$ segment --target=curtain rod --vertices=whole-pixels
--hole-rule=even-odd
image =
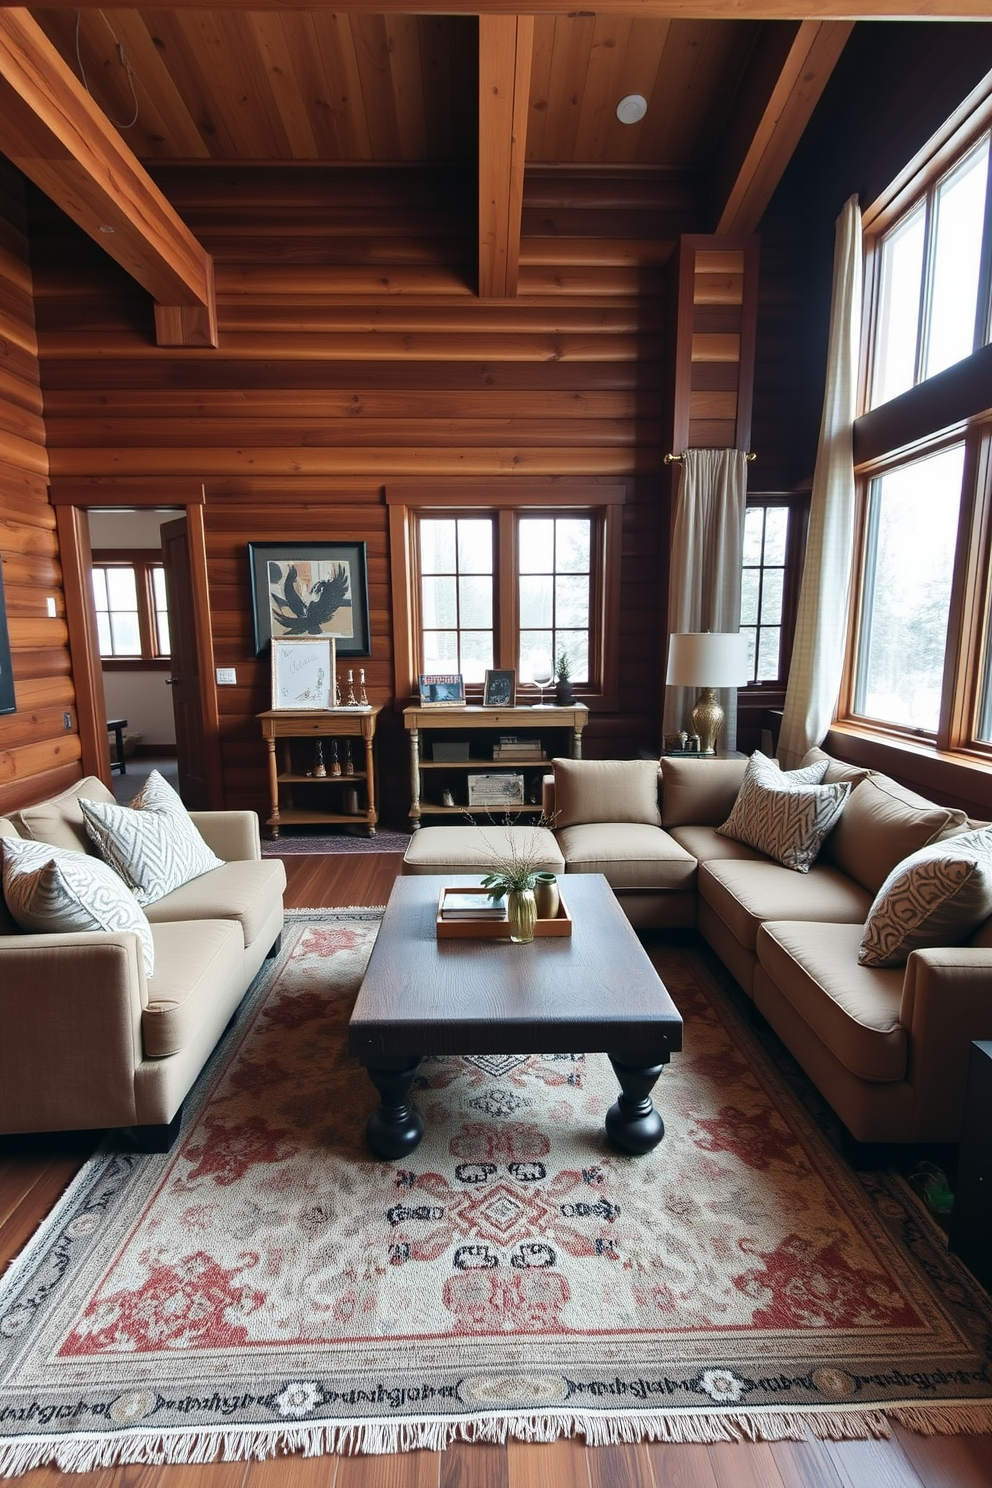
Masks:
[[[684,454],[668,453],[663,458],[663,462],[667,465],[673,463],[679,463],[684,459]],[[757,454],[753,452],[749,452],[745,456],[746,461],[750,463],[757,459]]]

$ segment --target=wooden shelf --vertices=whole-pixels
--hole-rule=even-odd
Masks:
[[[274,840],[284,826],[322,824],[363,824],[369,836],[374,835],[377,820],[375,770],[373,745],[379,706],[369,708],[325,710],[269,710],[258,715],[269,756],[270,813],[266,821]],[[312,760],[316,741],[333,739],[341,741],[362,740],[357,752],[364,767],[347,774],[316,776],[307,772],[307,763]],[[339,810],[345,789],[355,789],[360,805],[358,813]]]

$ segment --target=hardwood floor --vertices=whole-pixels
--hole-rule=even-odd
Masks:
[[[56,1481],[77,1488],[992,1488],[992,1436],[922,1437],[898,1428],[888,1441],[728,1443],[707,1446],[642,1443],[588,1449],[580,1438],[535,1445],[512,1441],[505,1446],[456,1444],[443,1452],[420,1452],[377,1457],[280,1458],[272,1461],[167,1467],[116,1467],[76,1476],[39,1468],[16,1480],[26,1488],[52,1488]],[[84,1140],[39,1138],[25,1144],[25,1151],[0,1153],[0,1270],[15,1256],[65,1187],[90,1149]],[[400,863],[399,853],[286,858],[289,908],[384,904]]]

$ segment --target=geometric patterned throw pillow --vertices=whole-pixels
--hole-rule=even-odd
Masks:
[[[830,762],[825,760],[785,773],[757,750],[749,762],[735,804],[727,821],[717,829],[719,833],[755,848],[795,871],[807,872],[815,860],[825,837],[840,816],[851,789],[850,781],[827,785],[818,784]]]
[[[125,880],[141,905],[153,904],[180,886],[223,864],[203,840],[179,797],[158,772],[153,770],[145,785],[129,807],[84,800],[80,802],[88,832],[102,858]]]
[[[107,864],[86,854],[27,839],[5,837],[1,838],[3,894],[12,917],[23,930],[42,933],[89,931],[134,932],[141,941],[146,976],[151,978],[154,968],[154,945],[150,924],[131,890]]]
[[[992,828],[983,828],[923,847],[898,864],[884,881],[872,905],[860,944],[859,963],[874,967],[902,966],[913,949],[955,944],[967,939],[992,912]]]

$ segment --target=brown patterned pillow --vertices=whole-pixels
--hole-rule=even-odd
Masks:
[[[749,764],[730,817],[718,830],[720,834],[744,842],[796,871],[807,872],[814,861],[825,836],[840,815],[851,789],[849,781],[823,785],[818,784],[827,766],[826,759],[785,773],[757,750]]]
[[[959,943],[969,937],[992,912],[992,828],[984,828],[923,847],[895,867],[883,883],[871,907],[859,951],[859,963],[875,968],[903,965],[913,949]]]

